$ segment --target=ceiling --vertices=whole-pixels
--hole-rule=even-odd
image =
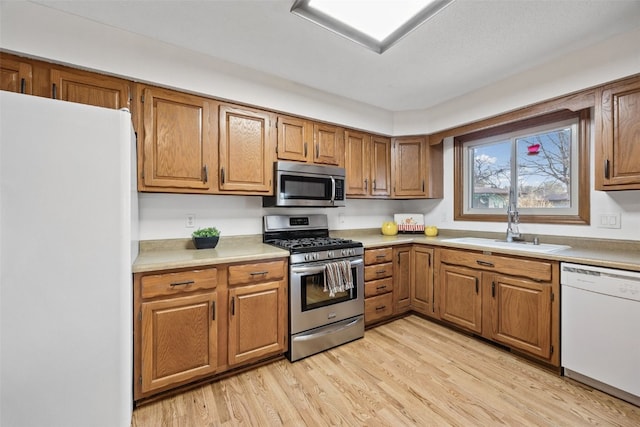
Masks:
[[[506,78],[618,34],[640,27],[640,0],[457,0],[384,53],[378,54],[288,12],[294,0],[126,1],[38,1],[37,3],[204,54],[317,89],[391,111],[401,111],[425,109]]]

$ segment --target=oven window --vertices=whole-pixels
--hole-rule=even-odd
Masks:
[[[357,297],[357,291],[355,286],[357,274],[354,267],[352,271],[354,283],[354,287],[348,291],[340,292],[336,292],[334,297],[329,297],[329,292],[324,290],[324,274],[320,273],[312,275],[301,276],[301,286],[302,312],[319,308],[324,306],[328,306],[358,298]]]
[[[299,199],[322,200],[331,200],[331,183],[330,179],[324,178],[305,177],[290,175],[281,175],[281,191],[285,199]]]

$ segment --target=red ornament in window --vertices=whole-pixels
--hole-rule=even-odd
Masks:
[[[533,144],[528,146],[528,155],[535,155],[539,154],[540,144]]]

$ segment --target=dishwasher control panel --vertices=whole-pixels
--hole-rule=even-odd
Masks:
[[[576,264],[568,263],[562,263],[561,268],[561,284],[563,285],[616,297],[640,301],[640,272],[621,270]]]

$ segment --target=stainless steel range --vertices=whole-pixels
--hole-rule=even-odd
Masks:
[[[294,361],[364,336],[364,277],[363,246],[360,242],[344,239],[329,237],[328,221],[326,215],[266,215],[264,219],[264,228],[263,241],[290,251],[289,299],[289,349],[287,356],[289,360]]]

